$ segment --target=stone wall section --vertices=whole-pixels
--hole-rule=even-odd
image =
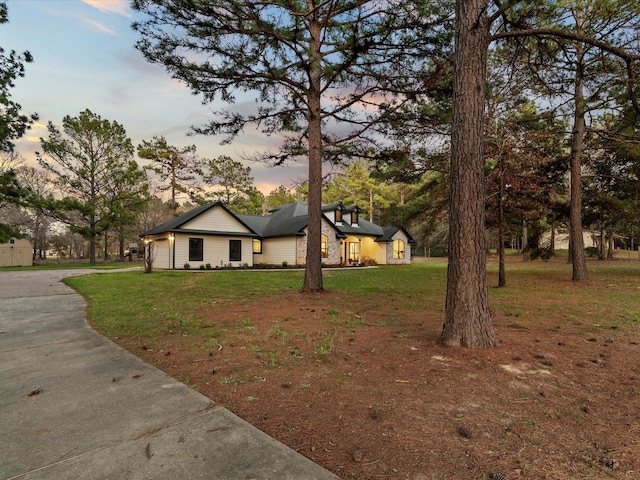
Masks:
[[[326,265],[340,265],[340,241],[336,237],[336,231],[332,226],[323,219],[321,226],[321,230],[322,234],[327,236],[328,240],[328,257],[322,257],[322,263]],[[296,238],[296,261],[297,265],[306,265],[307,235],[307,228],[304,229],[305,236],[300,236]]]

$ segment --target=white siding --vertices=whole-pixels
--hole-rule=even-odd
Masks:
[[[154,241],[151,243],[152,255],[152,267],[160,269],[167,269],[171,268],[170,261],[170,242],[165,239],[163,240]]]
[[[191,269],[199,269],[201,265],[205,266],[209,263],[212,268],[230,266],[237,267],[245,265],[253,266],[252,238],[248,237],[220,236],[206,236],[198,235],[176,234],[175,257],[175,269],[183,269],[184,265],[188,263]],[[203,261],[197,261],[189,260],[189,238],[203,238]],[[229,240],[241,240],[241,261],[230,262],[229,257]]]
[[[249,233],[250,231],[220,206],[215,206],[180,227],[182,229],[187,229],[208,231],[217,232],[236,232]]]
[[[288,265],[296,265],[296,237],[281,237],[279,238],[268,238],[262,240],[262,254],[255,256],[261,258],[259,261],[256,257],[256,263],[265,263],[271,265],[282,265],[282,263],[286,261]]]

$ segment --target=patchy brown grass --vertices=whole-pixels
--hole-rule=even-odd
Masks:
[[[277,295],[208,299],[190,307],[200,321],[197,333],[173,327],[165,335],[118,338],[120,344],[211,398],[284,443],[345,479],[482,479],[498,473],[510,479],[640,479],[640,261],[590,262],[591,281],[577,284],[570,282],[570,269],[562,261],[522,263],[515,259],[508,267],[507,289],[490,289],[494,323],[502,347],[488,350],[448,349],[436,344],[444,316],[444,274],[438,277],[442,288],[425,296],[429,303],[421,302],[421,285],[408,285],[406,296],[395,291],[331,291],[318,295],[284,291]],[[496,284],[495,265],[490,264],[491,284]],[[400,272],[395,281],[404,282]]]

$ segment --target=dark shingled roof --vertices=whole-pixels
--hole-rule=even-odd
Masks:
[[[272,210],[269,216],[263,217],[254,217],[250,219],[251,216],[238,216],[247,221],[246,223],[252,225],[251,221],[258,225],[257,218],[268,219],[268,222],[259,232],[263,238],[296,235],[304,235],[304,230],[308,224],[308,204],[305,202],[297,202],[284,205]],[[335,225],[330,222],[339,235],[344,236],[348,234],[356,234],[369,235],[377,237],[383,234],[382,228],[366,220],[359,219],[359,226],[352,226],[346,222],[341,225]],[[322,212],[329,212],[335,210],[338,206],[338,204],[323,205]],[[343,208],[346,213],[354,210],[358,207]]]
[[[361,234],[374,236],[378,237],[383,234],[383,229],[379,226],[359,217],[358,222],[358,226],[354,226],[345,221],[344,220],[342,225],[337,227],[342,233],[347,234]]]
[[[381,228],[384,232],[382,236],[375,240],[378,242],[389,242],[393,240],[393,236],[396,232],[401,231],[407,236],[409,244],[415,244],[415,241],[407,231],[403,228],[392,226],[386,226]]]
[[[210,233],[236,235],[238,233],[228,232],[208,232],[191,230],[180,228],[185,224],[214,207],[218,205],[250,230],[249,236],[259,236],[263,238],[304,235],[304,230],[308,224],[308,206],[306,202],[299,202],[286,204],[271,210],[269,215],[264,216],[237,214],[233,214],[220,201],[195,208],[161,225],[142,234],[141,237],[171,232],[183,232],[203,234]],[[338,236],[343,237],[350,235],[366,235],[376,237],[376,241],[380,242],[391,241],[394,234],[400,229],[396,227],[381,227],[360,217],[357,226],[351,225],[346,217],[341,225],[335,225],[327,219],[336,231]],[[361,210],[357,206],[345,207],[340,203],[322,205],[322,212],[331,212],[341,207],[343,213],[358,212]],[[410,243],[416,243],[403,228],[402,230],[407,236]]]
[[[237,216],[242,222],[259,235],[263,237],[263,233],[269,222],[270,218],[266,216],[250,215],[243,214],[239,214],[235,216]]]
[[[306,203],[299,202],[284,205],[271,210],[269,215],[265,216],[241,215],[237,216],[264,238],[297,235],[304,235],[303,231],[306,227],[308,223],[308,211]]]

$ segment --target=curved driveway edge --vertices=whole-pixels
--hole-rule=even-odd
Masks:
[[[85,319],[86,304],[82,296],[59,281],[67,276],[96,272],[91,270],[0,272],[0,479],[139,479],[302,480],[306,479],[329,480],[337,477],[239,418],[230,412],[116,345],[90,328]]]

